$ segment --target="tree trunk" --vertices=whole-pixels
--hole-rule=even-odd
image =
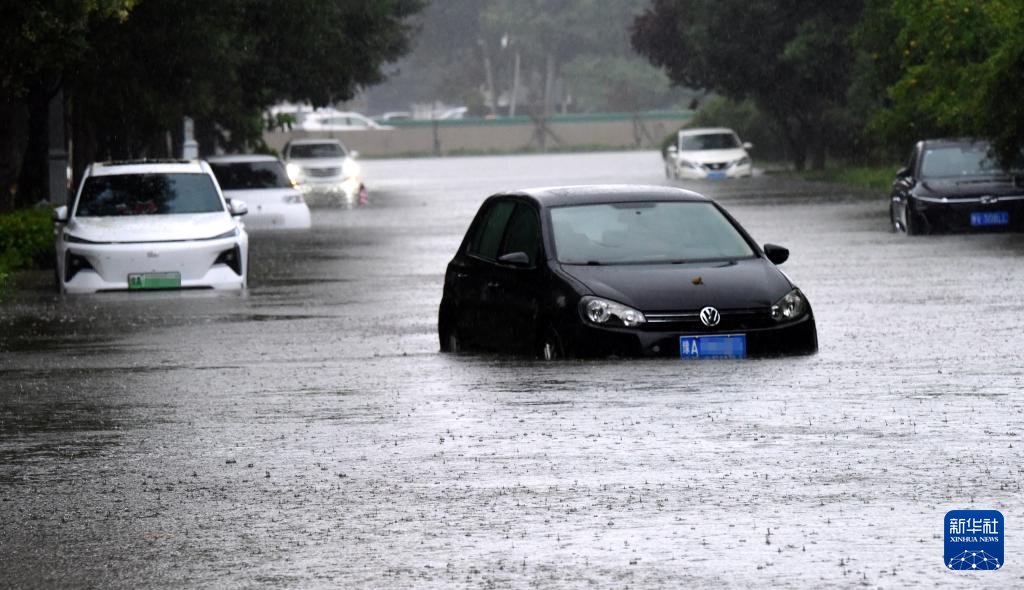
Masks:
[[[545,117],[553,113],[554,109],[554,99],[555,89],[554,89],[556,73],[556,63],[554,54],[549,52],[546,56],[545,67],[545,78],[543,100],[543,114]]]
[[[819,135],[810,141],[811,157],[811,166],[812,170],[824,170],[827,162],[827,149],[825,143]]]
[[[29,207],[41,200],[48,200],[49,180],[49,103],[53,93],[52,84],[45,80],[36,80],[29,89],[25,100],[28,110],[28,136],[18,181],[18,187],[14,203],[15,208]]]
[[[486,42],[481,37],[477,40],[481,51],[485,73],[485,84],[486,104],[490,115],[496,115],[495,87],[491,60]]]

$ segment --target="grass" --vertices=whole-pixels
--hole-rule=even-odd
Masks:
[[[827,182],[856,188],[860,188],[878,192],[887,192],[893,182],[898,165],[888,166],[842,166],[830,167],[823,170],[809,170],[801,172],[786,172],[794,176],[808,180]]]
[[[50,208],[45,207],[18,210],[8,214],[0,215],[0,298],[11,288],[14,271],[24,268],[40,268],[52,264],[54,243]]]

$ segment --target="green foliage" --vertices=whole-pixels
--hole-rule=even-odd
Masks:
[[[895,176],[895,172],[899,167],[896,163],[888,166],[852,166],[830,167],[822,170],[808,171],[798,174],[802,179],[828,182],[885,194],[890,189]]]
[[[802,168],[809,154],[815,167],[824,166],[826,150],[847,144],[846,96],[853,65],[853,50],[848,41],[850,33],[859,20],[862,2],[839,0],[810,3],[800,0],[654,0],[653,6],[635,20],[632,38],[633,46],[655,65],[663,68],[676,84],[707,89],[736,100],[752,99],[763,113],[775,120],[796,166]]]
[[[33,267],[44,267],[52,264],[54,243],[50,208],[31,208],[0,216],[0,293],[9,285],[11,272],[22,268]]]
[[[885,87],[884,99],[878,103],[870,128],[893,140],[934,136],[972,136],[993,139],[1003,160],[1009,160],[1024,143],[1024,107],[1020,98],[1024,89],[1024,36],[1024,6],[1017,0],[946,0],[924,3],[908,0],[890,0],[871,4],[858,34],[859,49],[877,63],[879,72],[875,86]],[[876,34],[879,29],[896,30],[895,39]]]

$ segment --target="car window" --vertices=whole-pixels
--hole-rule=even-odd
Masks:
[[[468,253],[489,260],[495,260],[498,255],[498,250],[509,219],[515,209],[515,202],[510,200],[500,200],[492,203],[480,221],[474,229],[474,233],[470,241]]]
[[[88,177],[83,186],[75,215],[81,217],[203,213],[224,211],[224,206],[213,180],[207,173],[152,173],[148,174],[105,175]]]
[[[290,146],[288,153],[289,159],[344,158],[346,153],[344,148],[340,144],[333,143],[311,144],[299,144]]]
[[[280,162],[271,161],[269,162],[211,163],[211,167],[220,185],[223,190],[237,190],[287,188],[292,186]]]
[[[499,257],[506,254],[517,252],[523,252],[527,254],[531,265],[535,263],[538,257],[540,241],[540,232],[538,216],[533,207],[524,203],[518,203],[509,220],[505,233],[504,244],[499,253]]]
[[[689,135],[680,136],[680,149],[683,151],[693,151],[727,149],[732,149],[740,147],[740,143],[735,135],[731,133],[715,133],[711,134]]]
[[[705,202],[634,202],[556,207],[550,210],[557,259],[564,264],[636,264],[738,259],[754,257],[754,251],[737,229],[713,204]]]

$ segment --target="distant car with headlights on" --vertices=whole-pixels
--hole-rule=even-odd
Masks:
[[[1024,229],[1024,156],[1007,168],[1001,167],[993,156],[989,142],[964,139],[932,139],[918,142],[912,150],[905,167],[898,171],[890,192],[890,219],[893,230],[911,235],[943,231],[1019,231]]]
[[[135,162],[94,163],[88,167],[71,204],[54,209],[57,288],[62,293],[90,293],[104,291],[164,289],[198,289],[241,290],[246,286],[248,246],[248,237],[240,217],[248,212],[246,204],[239,200],[226,203],[208,163],[200,161],[149,161]]]
[[[348,150],[340,140],[326,139],[297,139],[289,141],[283,149],[283,157],[288,175],[303,194],[316,193],[325,193],[341,196],[347,204],[356,204],[365,201],[366,195],[360,166],[356,159],[358,152]]]
[[[788,249],[766,243],[762,249],[719,204],[694,192],[674,188],[635,186],[580,186],[517,191],[493,195],[483,203],[446,272],[437,330],[442,351],[486,350],[534,355],[540,358],[627,356],[665,356],[681,358],[732,358],[784,354],[809,354],[817,351],[817,334],[813,312],[806,297],[777,266],[788,259]]]
[[[734,131],[726,128],[695,128],[679,130],[673,143],[669,145],[664,154],[666,177],[670,179],[720,179],[740,177],[748,177],[752,175],[752,162],[748,151],[754,147],[749,143],[742,143]]]
[[[242,200],[247,204],[249,212],[246,218],[246,226],[248,230],[271,229],[307,229],[311,227],[311,215],[303,197],[288,177],[283,163],[275,156],[251,154],[247,155],[226,155],[207,158],[227,201]]]

